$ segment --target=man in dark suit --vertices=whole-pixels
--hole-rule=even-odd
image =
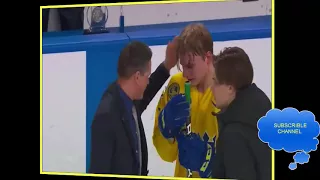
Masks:
[[[89,173],[130,175],[148,175],[148,149],[143,124],[141,120],[141,114],[147,107],[150,102],[166,81],[170,75],[169,70],[177,64],[176,51],[176,40],[172,43],[168,43],[165,61],[159,65],[155,71],[151,74],[151,65],[152,51],[148,46],[140,42],[132,42],[123,49],[119,57],[118,64],[118,80],[110,85],[103,95],[101,101],[94,118],[91,128],[91,159]]]

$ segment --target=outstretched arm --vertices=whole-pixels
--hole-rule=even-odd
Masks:
[[[149,79],[149,83],[144,93],[143,99],[135,103],[136,107],[136,108],[140,114],[142,114],[154,97],[164,84],[170,76],[170,71],[177,63],[178,62],[177,51],[178,44],[177,43],[177,37],[175,37],[173,41],[168,43],[166,50],[166,54],[165,61],[158,66],[156,70],[151,75]]]

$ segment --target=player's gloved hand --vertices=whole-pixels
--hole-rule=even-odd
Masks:
[[[171,99],[160,113],[158,119],[158,126],[162,134],[165,138],[174,138],[180,131],[185,124],[188,118],[189,118],[190,112],[189,113],[190,106],[188,102],[186,100],[185,96],[181,94],[178,94]]]
[[[178,141],[179,159],[180,164],[187,169],[190,169],[191,171],[195,171],[199,172],[200,177],[204,178],[208,178],[211,176],[212,168],[212,161],[214,158],[215,151],[214,147],[214,143],[209,143],[202,140],[199,135],[198,135],[194,133],[189,134],[191,135],[185,136],[178,136],[177,141]]]

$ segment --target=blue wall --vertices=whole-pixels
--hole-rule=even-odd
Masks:
[[[50,53],[55,53],[79,51],[86,51],[87,69],[86,90],[87,94],[86,99],[86,144],[86,159],[87,171],[90,160],[90,129],[93,117],[100,100],[101,95],[108,85],[117,78],[116,70],[118,57],[122,48],[130,41],[135,40],[144,42],[150,46],[157,45],[166,45],[174,36],[178,35],[184,26],[192,22],[184,22],[182,23],[177,23],[139,26],[126,27],[126,33],[117,33],[117,28],[111,28],[109,34],[88,35],[84,35],[79,31],[70,32],[48,33],[43,33],[43,54]],[[271,16],[259,16],[255,17],[239,18],[219,20],[200,21],[207,27],[211,33],[214,41],[222,41],[248,39],[267,38],[271,38]]]

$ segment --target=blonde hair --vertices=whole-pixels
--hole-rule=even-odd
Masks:
[[[185,53],[189,53],[194,56],[197,55],[203,57],[205,53],[210,52],[213,54],[213,40],[211,34],[208,30],[203,24],[199,23],[191,23],[184,28],[180,34],[178,38],[178,56],[181,57],[181,56],[187,54]],[[177,67],[179,71],[181,71],[180,64],[180,58],[177,63]]]

